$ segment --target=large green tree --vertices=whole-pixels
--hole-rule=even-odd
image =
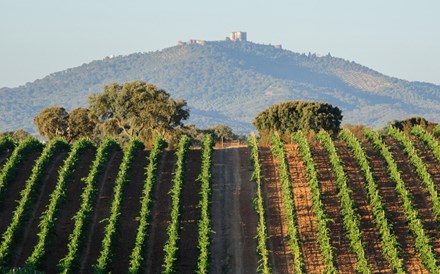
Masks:
[[[49,139],[53,139],[55,137],[63,137],[67,142],[72,142],[82,137],[87,137],[91,139],[94,137],[94,131],[96,124],[96,119],[88,109],[84,108],[78,108],[74,109],[69,113],[62,107],[49,107],[40,112],[40,114],[33,119],[40,135]]]
[[[155,135],[161,135],[168,139],[174,138],[176,134],[176,129],[183,125],[182,121],[189,117],[189,111],[185,100],[173,100],[167,92],[151,84],[140,81],[132,81],[121,85],[113,83],[104,87],[103,93],[94,95],[89,98],[89,108],[92,114],[97,117],[99,134],[104,135],[113,135],[123,140],[127,140],[136,137],[148,143]]]
[[[299,130],[307,131],[312,130],[316,132],[322,129],[335,133],[339,132],[342,118],[342,114],[340,109],[327,103],[303,101],[289,101],[274,105],[259,113],[255,118],[253,122],[254,125],[259,132],[260,136],[277,132],[282,135],[288,135]]]
[[[40,112],[40,114],[34,118],[34,122],[40,135],[49,139],[49,140],[55,137],[67,138],[68,122],[68,112],[62,107],[48,107]]]

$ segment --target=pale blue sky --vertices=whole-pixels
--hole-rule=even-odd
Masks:
[[[222,40],[232,31],[248,31],[248,40],[258,43],[269,44],[282,44],[283,48],[302,53],[313,52],[332,55],[360,63],[385,74],[409,80],[425,81],[440,84],[440,0],[405,1],[389,0],[381,1],[377,0],[363,1],[349,0],[319,1],[315,0],[267,1],[258,0],[250,1],[231,0],[215,1],[205,0],[167,1],[131,0],[127,1],[81,0],[72,1],[50,0],[29,1],[17,0],[0,0],[0,87],[7,86],[12,87],[30,82],[54,72],[73,67],[112,55],[124,55],[136,52],[145,52],[158,50],[175,45],[178,40],[200,39],[211,40]]]

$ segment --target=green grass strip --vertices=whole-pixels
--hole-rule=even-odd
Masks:
[[[348,147],[353,153],[358,165],[365,177],[366,183],[366,191],[368,200],[372,208],[372,211],[375,224],[381,237],[382,246],[384,255],[390,264],[391,268],[397,273],[405,273],[402,259],[400,257],[400,251],[396,236],[393,233],[392,225],[388,222],[386,211],[380,195],[378,187],[374,178],[373,172],[371,170],[371,166],[366,153],[360,142],[352,135],[347,135],[344,141],[345,141]],[[368,130],[364,132],[368,136]]]
[[[255,181],[257,188],[256,193],[256,197],[254,201],[255,209],[258,215],[257,236],[257,253],[259,254],[260,258],[256,272],[268,274],[272,272],[269,264],[269,251],[267,247],[267,241],[268,237],[267,232],[265,217],[264,203],[262,191],[262,187],[263,179],[261,173],[261,163],[260,163],[258,147],[256,138],[254,134],[251,134],[249,143],[251,151],[251,161],[253,164],[253,169],[252,180]]]
[[[7,261],[14,247],[14,242],[27,218],[29,212],[29,208],[38,192],[37,189],[42,181],[44,173],[56,154],[61,150],[67,148],[68,144],[63,140],[55,138],[45,147],[41,155],[34,164],[30,177],[26,182],[25,187],[21,192],[21,196],[18,202],[18,204],[15,210],[10,224],[2,236],[2,241],[0,245],[0,264],[5,264]]]
[[[97,259],[97,263],[95,267],[95,273],[107,273],[113,256],[114,240],[118,233],[118,226],[124,190],[126,185],[130,182],[129,175],[133,162],[136,156],[136,152],[144,147],[143,143],[136,139],[131,141],[130,141],[124,152],[123,160],[120,166],[113,191],[113,198],[111,206],[110,214],[107,225],[106,225],[99,258]]]
[[[299,231],[297,223],[297,218],[295,206],[293,198],[293,185],[291,181],[285,148],[278,135],[272,135],[271,139],[272,143],[271,149],[273,154],[277,158],[279,166],[278,168],[280,179],[284,209],[286,216],[285,220],[287,225],[288,242],[293,256],[294,264],[294,273],[304,273],[304,260],[302,256],[300,239],[299,238]]]
[[[438,194],[438,190],[432,178],[432,177],[422,159],[418,154],[418,153],[409,137],[399,130],[395,128],[391,127],[388,130],[388,134],[396,140],[403,146],[404,152],[409,158],[411,164],[415,169],[417,175],[422,181],[424,185],[426,190],[430,195],[433,205],[433,211],[437,222],[440,222],[440,199]]]
[[[50,237],[53,230],[59,209],[66,195],[66,191],[67,187],[70,182],[76,166],[81,154],[85,151],[94,147],[92,143],[84,138],[76,142],[72,147],[68,157],[59,171],[58,181],[57,182],[54,191],[51,193],[49,203],[45,212],[43,212],[39,226],[38,240],[36,245],[35,245],[32,253],[26,261],[26,265],[32,268],[37,268],[41,263],[42,259],[46,253],[46,248],[50,240]]]
[[[175,273],[175,265],[180,229],[179,219],[180,213],[180,206],[181,192],[186,170],[186,160],[187,152],[191,143],[191,139],[188,136],[184,135],[179,140],[178,148],[176,153],[177,159],[176,166],[172,181],[173,186],[170,192],[172,203],[170,215],[170,222],[167,228],[167,232],[168,238],[164,247],[165,257],[164,255],[163,269],[162,273]]]
[[[440,144],[435,138],[435,137],[420,126],[416,126],[412,128],[411,134],[416,136],[426,144],[431,152],[433,153],[437,161],[437,164],[440,164]]]
[[[90,216],[93,210],[94,202],[97,190],[98,181],[109,159],[112,152],[120,148],[119,144],[113,139],[105,139],[98,148],[95,160],[93,161],[91,169],[87,177],[83,179],[85,183],[85,187],[81,196],[81,203],[80,208],[73,218],[74,222],[74,226],[73,230],[69,236],[68,253],[60,260],[59,265],[60,273],[72,273],[80,254],[79,253],[80,248],[83,244],[83,241],[86,236],[84,234],[86,227],[90,220]]]
[[[148,165],[145,171],[146,176],[146,180],[144,184],[143,193],[141,204],[140,221],[139,226],[137,232],[135,245],[132,252],[130,257],[129,268],[129,273],[139,273],[141,270],[142,263],[144,259],[143,255],[145,246],[147,239],[147,235],[149,223],[150,213],[150,209],[152,201],[152,190],[156,180],[157,172],[157,168],[162,150],[166,146],[166,142],[160,137],[156,137],[154,142],[153,147],[149,154],[148,159]]]
[[[382,140],[377,133],[370,133],[369,139],[373,142],[375,147],[379,150],[382,156],[386,160],[388,173],[390,177],[396,184],[396,191],[402,199],[405,216],[408,221],[409,228],[415,239],[415,246],[424,265],[431,273],[439,273],[440,270],[437,266],[436,259],[430,244],[430,240],[425,231],[420,218],[419,218],[417,210],[415,209],[411,200],[411,194],[405,184],[401,177],[402,172],[399,169],[388,147]]]
[[[360,228],[359,216],[356,211],[351,194],[351,190],[348,185],[348,181],[344,169],[343,165],[333,141],[328,133],[322,130],[317,136],[317,139],[322,142],[329,156],[330,162],[332,166],[332,172],[336,179],[339,200],[341,208],[341,212],[343,219],[344,228],[350,241],[350,247],[357,257],[356,270],[360,273],[373,273],[372,269],[368,266],[368,262],[366,257],[364,244],[362,240],[362,234]],[[339,134],[342,136],[349,133],[348,131],[343,131]],[[303,143],[307,144],[306,139],[302,135]],[[306,162],[311,161],[308,159],[312,159],[311,153]],[[304,148],[303,151],[310,151],[310,149]]]
[[[26,139],[17,146],[15,148],[12,154],[2,168],[0,172],[0,205],[3,200],[4,194],[10,182],[14,177],[19,166],[27,155],[34,151],[40,151],[44,145],[35,138],[31,137]]]
[[[315,218],[317,225],[317,240],[319,244],[320,250],[324,260],[326,273],[336,273],[337,271],[334,262],[333,248],[331,244],[330,233],[328,226],[329,219],[326,213],[322,200],[320,187],[316,169],[311,153],[310,148],[301,132],[293,135],[294,141],[298,143],[301,157],[305,165],[307,173],[308,181],[311,190],[312,198],[312,204],[315,214]],[[317,137],[321,136],[318,133]]]

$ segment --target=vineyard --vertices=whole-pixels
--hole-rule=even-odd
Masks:
[[[295,132],[287,144],[277,135],[271,136],[270,146],[260,146],[256,137],[251,134],[248,146],[214,149],[214,140],[207,134],[200,147],[193,147],[190,137],[182,136],[174,150],[167,149],[164,139],[155,138],[151,149],[145,149],[142,142],[134,139],[123,147],[111,139],[105,139],[97,146],[84,138],[71,145],[60,139],[54,139],[44,145],[32,137],[18,143],[8,137],[0,138],[0,273],[267,273],[440,273],[440,127],[430,132],[416,126],[406,133],[392,127],[382,135],[369,129],[356,136],[344,129],[335,137],[324,131],[314,134]]]

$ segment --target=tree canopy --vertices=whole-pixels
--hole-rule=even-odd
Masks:
[[[289,101],[274,105],[259,113],[255,118],[253,122],[254,125],[259,132],[260,136],[277,132],[282,135],[289,134],[299,130],[307,131],[312,130],[317,132],[321,129],[323,129],[333,133],[339,132],[342,118],[342,113],[340,109],[327,103],[303,101]]]
[[[106,136],[111,136],[123,142],[135,137],[147,143],[151,141],[155,135],[160,135],[170,140],[176,137],[178,128],[183,125],[182,121],[188,119],[189,111],[185,100],[175,100],[165,91],[153,85],[140,81],[132,81],[121,85],[114,83],[105,86],[102,93],[89,96],[89,108],[76,108],[69,113],[62,107],[50,107],[43,110],[34,120],[40,134],[49,139],[56,137],[62,137],[70,142],[82,137],[87,137],[98,141]]]

